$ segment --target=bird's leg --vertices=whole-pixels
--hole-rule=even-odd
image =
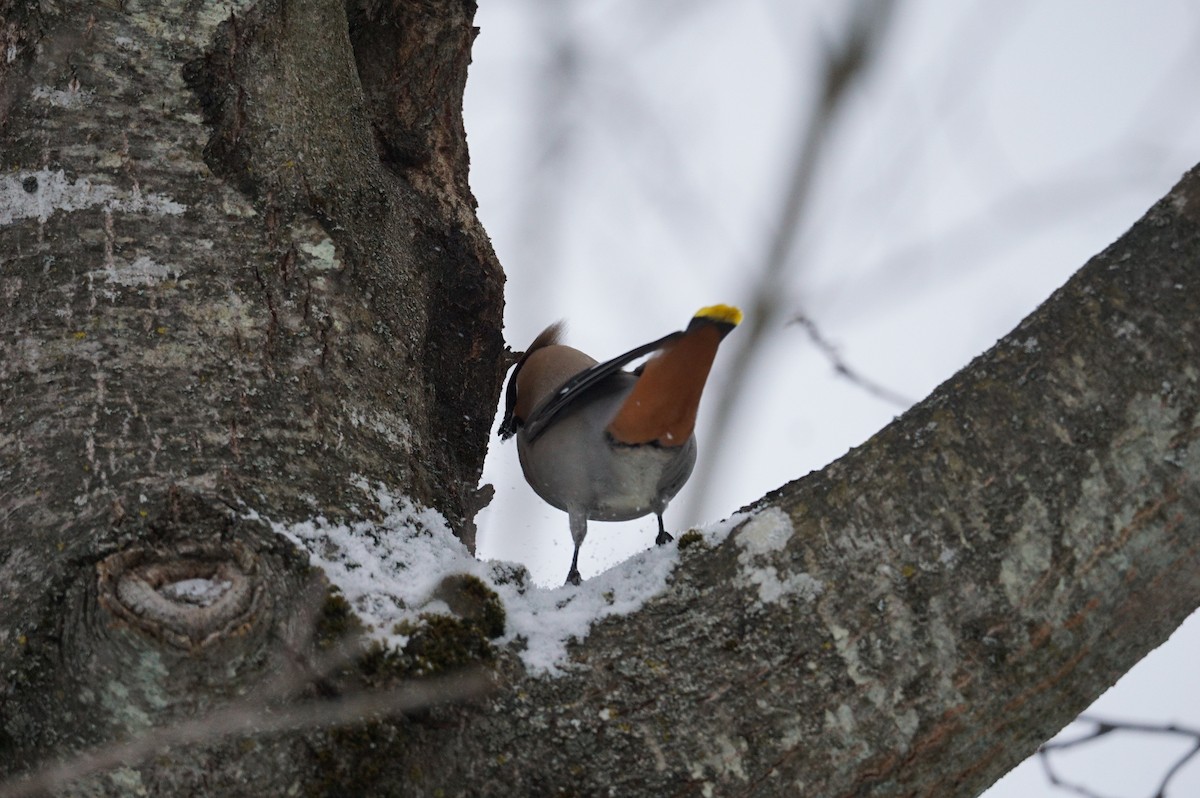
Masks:
[[[674,540],[673,536],[666,532],[662,515],[661,513],[656,513],[657,520],[658,522],[659,532],[655,542],[660,546],[665,544]]]
[[[581,577],[577,565],[580,549],[587,532],[587,517],[585,513],[569,511],[570,528],[574,544],[574,551],[571,566],[565,583],[578,586],[581,582]]]
[[[577,563],[579,551],[579,546],[576,545],[569,573],[564,584],[579,586],[581,582],[581,576],[577,568]]]

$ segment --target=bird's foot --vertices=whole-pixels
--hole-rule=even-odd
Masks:
[[[577,569],[572,568],[568,575],[564,584],[577,586],[581,584],[581,576]]]
[[[664,530],[661,530],[656,539],[656,545],[661,546],[674,540],[673,536]]]

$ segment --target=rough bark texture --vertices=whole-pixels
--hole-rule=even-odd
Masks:
[[[476,483],[500,376],[500,274],[472,211],[459,106],[472,33],[470,4],[439,1],[347,6],[318,0],[240,6],[31,4],[0,0],[5,52],[0,74],[0,773],[12,774],[114,737],[137,735],[270,685],[311,652],[331,610],[318,575],[246,508],[283,521],[318,514],[355,517],[363,482],[381,481],[448,515],[468,539]],[[667,593],[634,616],[607,621],[573,651],[574,668],[558,680],[528,678],[508,652],[491,661],[496,690],[484,701],[359,726],[261,734],[182,747],[71,786],[77,794],[540,795],[975,795],[1075,715],[1200,604],[1200,171],[1194,171],[1124,237],[1095,259],[1012,334],[863,446],[832,465],[763,499],[758,515],[715,549],[684,536],[683,563]],[[229,584],[216,603],[202,609],[172,600],[158,588],[190,574]],[[462,622],[447,621],[473,659],[492,656]],[[359,674],[386,682],[377,656]]]
[[[486,438],[503,371],[501,321],[503,276],[473,210],[460,109],[474,27],[472,2],[398,3],[45,3],[0,0],[0,711],[0,770],[11,771],[52,752],[138,732],[270,679],[324,594],[308,567],[262,523],[234,511],[254,507],[275,519],[361,516],[366,487],[382,483],[444,513],[470,546]],[[188,576],[213,577],[232,586],[219,604],[200,613],[145,593]],[[261,745],[260,779],[297,750],[294,739]],[[221,766],[180,765],[179,784],[198,774]],[[106,571],[114,588],[105,594],[97,577]]]

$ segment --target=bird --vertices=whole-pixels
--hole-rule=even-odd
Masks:
[[[732,305],[717,304],[697,310],[685,330],[674,332],[601,363],[584,353],[562,343],[563,322],[555,322],[542,331],[517,361],[506,386],[505,414],[498,432],[503,441],[516,436],[519,459],[526,481],[543,500],[568,514],[574,550],[566,584],[579,585],[578,557],[590,521],[626,521],[654,513],[658,522],[657,546],[673,541],[663,522],[663,511],[691,475],[698,454],[694,431],[701,396],[720,342],[742,321],[743,313]],[[624,370],[627,365],[646,355],[651,356],[634,371]]]

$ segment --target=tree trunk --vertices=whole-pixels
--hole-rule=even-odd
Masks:
[[[262,521],[369,516],[367,491],[380,482],[445,515],[470,547],[478,479],[504,364],[500,332],[502,275],[473,211],[460,109],[471,38],[472,3],[264,2],[218,13],[205,4],[37,4],[0,0],[0,166],[0,774],[14,775],[116,738],[146,738],[257,694],[331,696],[405,677],[412,652],[373,650],[322,678],[310,667],[351,622],[300,553]],[[874,438],[827,468],[770,494],[723,544],[681,538],[682,562],[666,592],[636,614],[603,622],[571,652],[573,665],[558,679],[527,675],[512,651],[494,651],[471,617],[436,621],[468,643],[453,660],[480,662],[493,686],[487,697],[336,727],[279,725],[197,740],[73,782],[63,791],[88,794],[545,795],[976,795],[1072,718],[1200,605],[1200,170],[1194,170],[1120,241],[1095,258],[1015,331]],[[217,587],[204,603],[163,589],[195,577]]]
[[[384,483],[443,513],[471,546],[479,477],[502,375],[502,274],[473,210],[460,105],[474,29],[472,3],[339,4],[330,2],[196,3],[43,3],[2,0],[0,18],[0,331],[0,664],[0,771],[193,714],[219,697],[249,692],[305,641],[295,639],[320,587],[305,563],[262,522],[242,517],[249,507],[275,518],[361,516],[368,487]],[[215,577],[231,589],[203,612],[139,590],[190,577]],[[295,739],[274,739],[238,767],[262,779],[285,760],[308,755]]]

